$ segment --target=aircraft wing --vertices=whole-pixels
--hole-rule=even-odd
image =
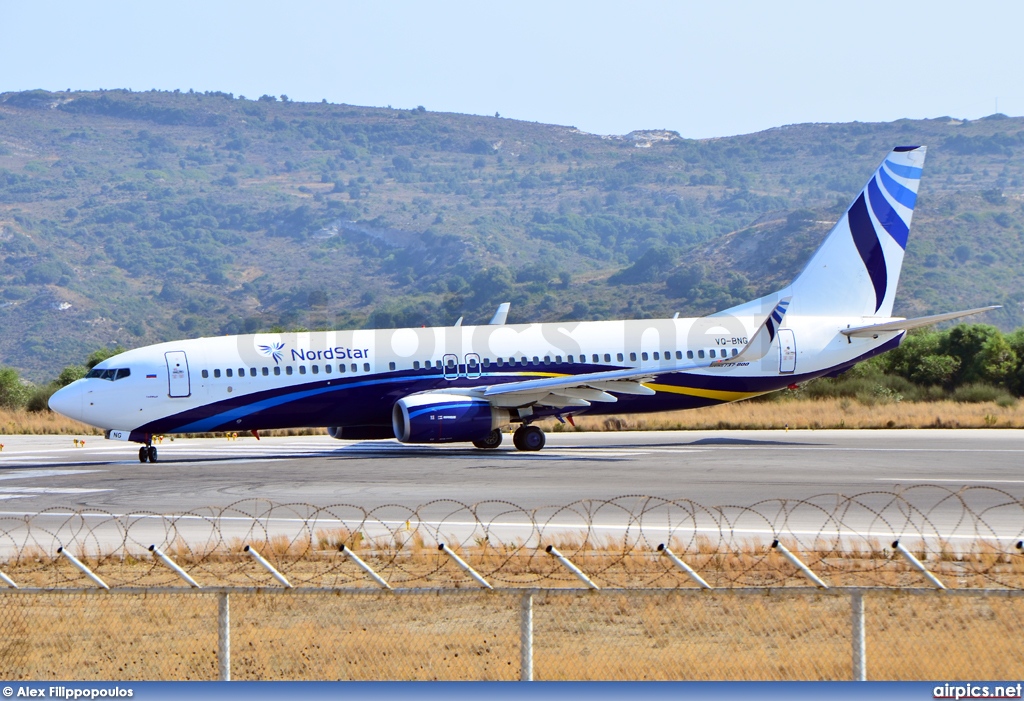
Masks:
[[[652,395],[656,392],[642,383],[652,380],[655,376],[698,369],[728,366],[738,362],[752,362],[767,354],[791,299],[787,296],[766,317],[748,343],[736,356],[713,361],[686,362],[642,368],[630,368],[505,383],[479,388],[478,393],[495,404],[512,405],[519,399],[523,404],[540,403],[550,406],[589,406],[591,401],[606,402],[618,401],[614,394]]]
[[[1001,308],[1001,305],[994,305],[980,308],[921,317],[840,330],[840,333],[849,337],[873,337],[882,332],[889,332],[906,330],[923,327],[942,322]]]

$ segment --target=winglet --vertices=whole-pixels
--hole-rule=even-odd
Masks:
[[[504,302],[499,305],[494,315],[490,320],[488,325],[505,325],[510,307],[510,302]]]
[[[751,362],[762,359],[768,353],[777,333],[778,328],[782,325],[783,320],[790,304],[792,297],[788,296],[781,299],[767,316],[748,343],[738,355],[711,363],[709,367],[713,367],[740,362]]]

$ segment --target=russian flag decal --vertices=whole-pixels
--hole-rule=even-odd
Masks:
[[[147,374],[146,378],[149,379],[156,379],[158,375],[154,374]]]

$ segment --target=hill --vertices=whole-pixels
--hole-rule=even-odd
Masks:
[[[129,347],[180,337],[286,328],[393,326],[484,321],[499,301],[512,300],[511,322],[707,313],[780,286],[791,277],[893,144],[927,143],[929,152],[896,311],[911,315],[1000,302],[1008,308],[985,319],[1006,329],[1022,325],[1024,263],[1024,119],[995,115],[975,122],[947,118],[875,124],[802,124],[722,139],[692,140],[661,129],[600,137],[569,127],[427,111],[297,102],[265,96],[255,101],[223,93],[109,91],[0,93],[0,343],[0,363],[42,382],[97,347],[119,344]]]

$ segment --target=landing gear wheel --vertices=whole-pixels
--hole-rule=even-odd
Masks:
[[[150,463],[156,463],[158,459],[157,447],[153,446],[149,446],[147,450],[148,455],[148,459]]]
[[[492,450],[498,448],[502,442],[502,434],[500,430],[494,429],[484,438],[473,441],[473,445],[477,448],[483,450]]]
[[[521,451],[538,451],[542,449],[547,441],[544,433],[540,428],[531,425],[529,426],[523,426],[516,430],[513,436],[513,442],[516,448]]]
[[[143,463],[147,462],[148,458],[148,450],[146,446],[142,446],[139,450],[139,462]]]

